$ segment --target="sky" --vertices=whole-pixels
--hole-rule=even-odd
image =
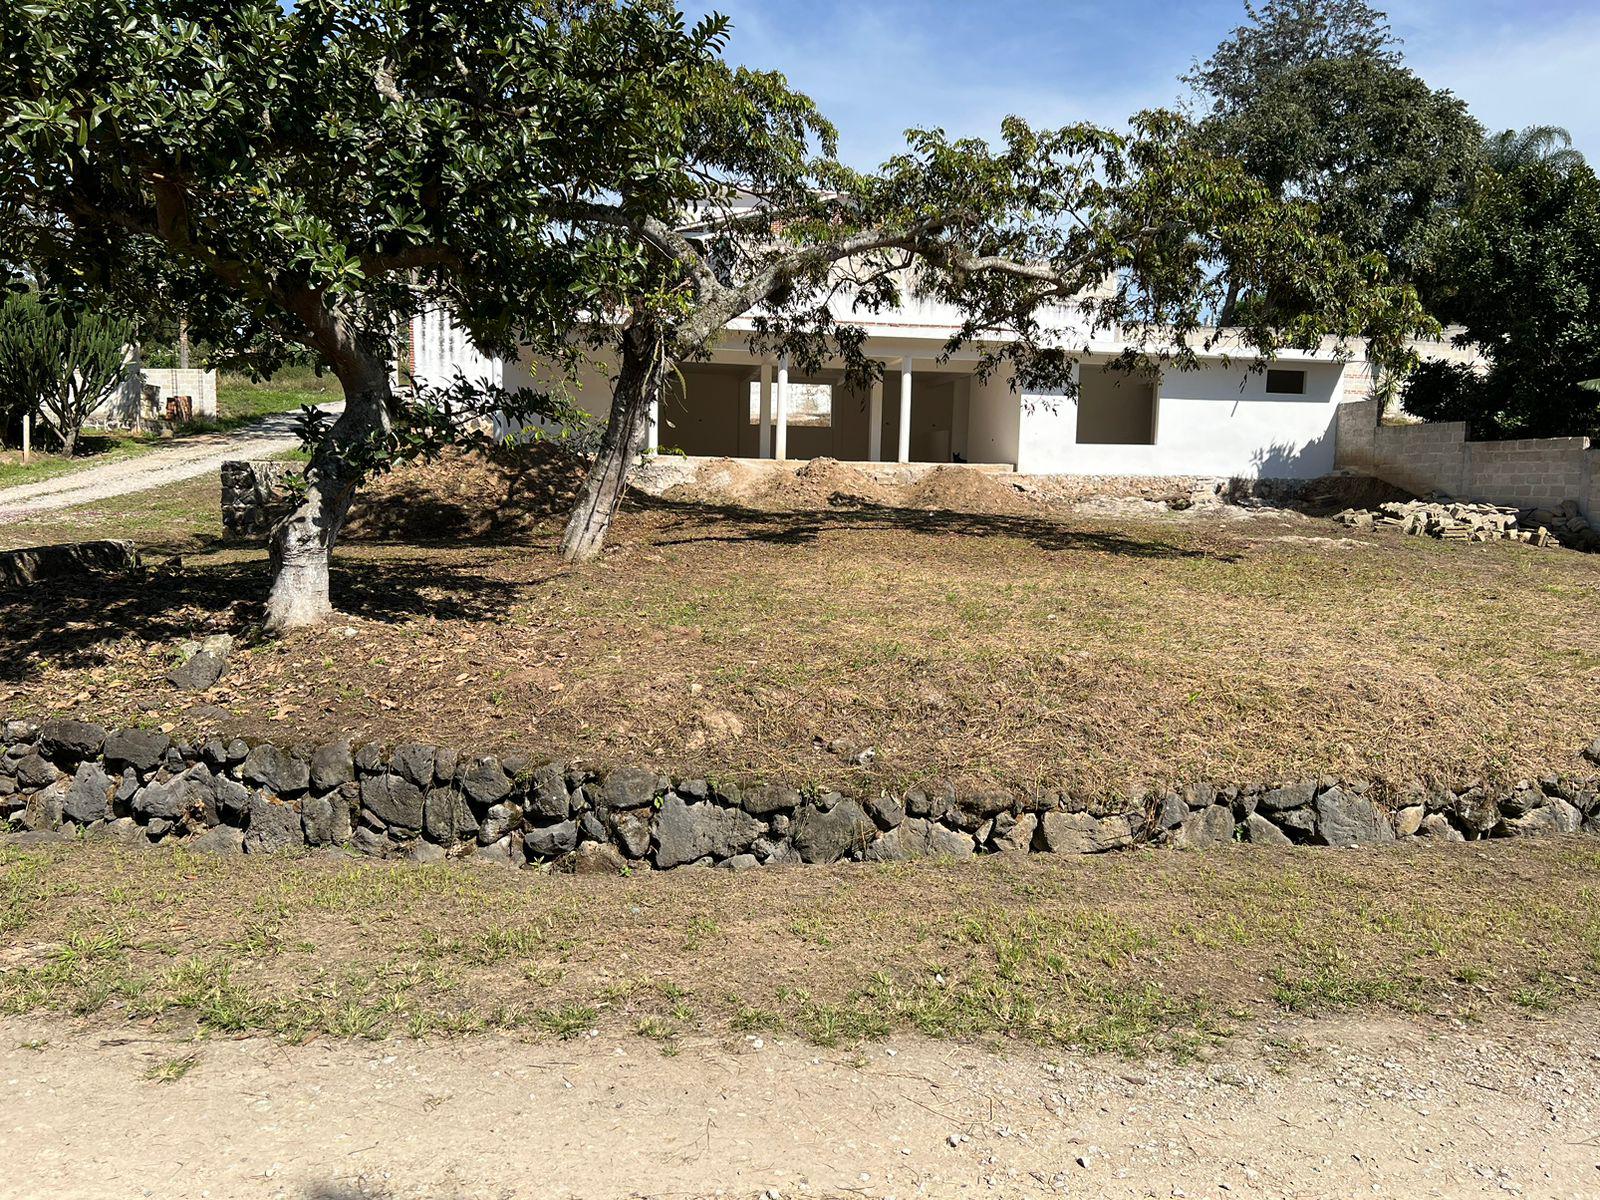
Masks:
[[[1206,55],[1244,18],[1243,0],[1031,0],[717,0],[683,7],[693,13],[712,7],[734,20],[729,56],[733,61],[786,73],[792,85],[810,95],[839,130],[842,156],[855,167],[873,167],[901,147],[903,130],[913,126],[941,127],[953,135],[993,136],[1008,113],[1045,126],[1083,120],[1116,126],[1142,107],[1174,106],[1185,94],[1177,76]],[[1408,65],[1436,88],[1449,88],[1491,130],[1545,123],[1565,126],[1592,163],[1600,160],[1600,0],[1394,0],[1386,7]]]

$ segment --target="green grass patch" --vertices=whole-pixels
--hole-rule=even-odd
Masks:
[[[168,849],[134,850],[94,844],[0,851],[0,893],[7,919],[0,937],[0,1013],[73,1013],[106,1021],[147,1020],[208,1035],[439,1037],[493,1030],[530,1039],[570,1039],[596,1029],[637,1034],[670,1052],[686,1035],[795,1036],[821,1046],[844,1046],[909,1031],[936,1038],[1015,1039],[1120,1055],[1191,1054],[1278,1015],[1372,1012],[1455,1021],[1538,1017],[1593,1000],[1599,979],[1600,911],[1592,904],[1592,854],[1574,854],[1564,842],[1517,842],[1475,849],[1395,847],[1365,852],[1224,850],[1197,854],[1144,851],[1075,862],[1039,858],[742,873],[682,872],[607,881],[300,857],[220,863]]]

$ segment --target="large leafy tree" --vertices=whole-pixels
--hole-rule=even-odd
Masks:
[[[1600,375],[1600,180],[1584,163],[1533,155],[1517,160],[1504,174],[1486,170],[1438,238],[1435,269],[1426,290],[1430,307],[1445,320],[1462,326],[1461,341],[1479,346],[1488,364],[1485,371],[1434,363],[1421,365],[1406,382],[1406,409],[1428,420],[1466,420],[1477,437],[1600,435],[1600,394],[1583,386]]]
[[[281,629],[319,621],[329,610],[329,558],[359,479],[393,446],[398,408],[389,383],[399,321],[425,303],[449,303],[486,349],[541,338],[554,353],[571,304],[572,254],[542,214],[551,196],[591,191],[587,181],[613,145],[647,141],[627,88],[676,88],[715,54],[708,35],[650,7],[541,0],[302,0],[286,8],[273,0],[36,0],[0,7],[0,234],[8,261],[28,263],[46,283],[125,307],[182,306],[194,337],[263,370],[303,346],[324,360],[342,383],[347,407],[314,452],[301,505],[273,533],[268,625]],[[610,74],[620,45],[661,66],[660,76],[620,80]]]
[[[1197,95],[1201,136],[1220,153],[1236,158],[1279,199],[1303,199],[1317,205],[1320,230],[1343,241],[1356,254],[1383,254],[1395,279],[1415,281],[1424,273],[1431,227],[1442,204],[1454,197],[1476,167],[1481,150],[1481,129],[1456,96],[1430,87],[1404,65],[1385,15],[1361,0],[1270,0],[1246,4],[1247,22],[1183,77]],[[1236,320],[1242,304],[1278,302],[1233,277],[1222,318]]]
[[[1319,229],[1311,206],[1275,198],[1238,164],[1205,146],[1172,113],[1142,113],[1126,134],[1084,125],[1040,131],[1013,117],[996,146],[930,131],[912,133],[906,151],[871,174],[846,170],[833,155],[833,130],[776,76],[729,72],[724,85],[667,105],[658,120],[654,156],[619,156],[603,193],[552,206],[590,253],[584,278],[592,311],[606,316],[585,326],[591,340],[615,353],[618,367],[605,437],[563,538],[563,555],[577,561],[597,554],[645,434],[647,410],[678,362],[706,355],[731,321],[752,319],[752,350],[785,353],[807,368],[829,357],[860,382],[882,369],[863,354],[863,317],[917,294],[952,305],[962,316],[946,350],[976,345],[984,372],[1007,365],[1022,382],[1069,390],[1074,364],[1096,334],[1125,338],[1127,367],[1194,366],[1197,347],[1222,337],[1204,326],[1223,298],[1216,262],[1229,262],[1233,278],[1279,300],[1272,310],[1256,305],[1226,337],[1236,353],[1262,358],[1288,343],[1306,346],[1371,331],[1389,348],[1426,323],[1411,289],[1388,282],[1381,259],[1360,260]]]

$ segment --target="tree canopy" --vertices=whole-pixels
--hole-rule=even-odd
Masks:
[[[1533,156],[1503,173],[1486,171],[1438,239],[1435,270],[1427,291],[1430,306],[1445,320],[1463,327],[1462,340],[1480,346],[1488,362],[1486,373],[1440,364],[1422,364],[1406,383],[1405,406],[1423,419],[1468,421],[1476,437],[1600,435],[1600,395],[1582,385],[1600,375],[1600,182],[1586,164]]]
[[[1382,253],[1396,279],[1416,281],[1425,270],[1432,221],[1472,175],[1481,153],[1482,130],[1455,95],[1431,88],[1405,66],[1385,16],[1360,0],[1269,0],[1264,5],[1245,4],[1249,20],[1183,78],[1195,91],[1201,113],[1200,136],[1220,153],[1236,158],[1279,199],[1307,199],[1318,207],[1320,230],[1338,238],[1355,254]],[[1237,299],[1252,299],[1244,287],[1235,286],[1224,320],[1237,319]],[[1256,295],[1256,302],[1276,303],[1275,297]]]
[[[324,358],[343,383],[347,408],[317,449],[301,509],[275,531],[271,624],[314,622],[328,611],[327,561],[361,472],[351,467],[390,439],[398,410],[388,384],[397,323],[424,304],[446,303],[491,352],[531,340],[558,354],[578,304],[582,261],[546,212],[552,198],[593,193],[615,182],[616,162],[651,163],[661,96],[704,91],[695,73],[721,67],[715,22],[689,27],[670,4],[571,4],[561,0],[300,0],[287,10],[273,0],[37,0],[0,9],[0,241],[48,287],[129,309],[182,307],[194,336],[251,365],[268,370],[297,342]]]

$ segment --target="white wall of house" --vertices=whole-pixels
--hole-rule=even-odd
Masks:
[[[1333,468],[1335,413],[1342,398],[1342,364],[1309,361],[1277,363],[1280,368],[1305,372],[1305,392],[1300,395],[1269,395],[1265,373],[1251,373],[1242,365],[1213,364],[1191,371],[1171,371],[1159,380],[1152,445],[1078,440],[1079,401],[1048,393],[1029,393],[1021,396],[1018,470],[1027,473],[1157,476],[1194,475],[1252,478],[1313,478]],[[1124,392],[1127,405],[1136,408],[1149,404],[1144,384],[1131,377],[1109,393]],[[1105,398],[1109,381],[1098,372],[1085,391],[1086,403]],[[1100,421],[1093,436],[1105,436],[1108,426]],[[1084,365],[1084,376],[1095,370],[1092,363]]]
[[[1192,371],[1169,371],[1158,383],[1104,370],[1105,355],[1080,367],[1081,396],[1014,390],[1004,370],[979,380],[961,360],[937,363],[938,343],[885,333],[868,340],[867,353],[879,352],[885,363],[880,451],[887,462],[896,458],[901,364],[910,355],[914,365],[911,461],[948,462],[955,453],[971,463],[1013,464],[1021,473],[1135,476],[1312,478],[1333,469],[1335,411],[1347,391],[1346,366],[1326,356],[1274,363],[1278,369],[1305,372],[1302,394],[1269,394],[1266,373],[1216,361]],[[760,368],[733,338],[710,364],[689,364],[684,371],[690,396],[664,400],[657,444],[700,453],[759,455],[758,432],[747,414],[748,388]],[[443,315],[428,314],[416,325],[418,381],[443,384],[459,372],[501,383],[510,390],[539,382],[539,371],[527,360],[504,363],[481,355]],[[797,459],[823,455],[860,460],[867,456],[866,398],[837,387],[829,428],[790,425],[787,456]],[[596,418],[605,418],[612,393],[606,370],[592,367],[578,374],[573,398]]]
[[[997,370],[986,381],[974,377],[968,386],[966,448],[965,456],[970,463],[1019,463],[1019,438],[1023,425],[1019,394],[1011,389],[1009,375]]]

